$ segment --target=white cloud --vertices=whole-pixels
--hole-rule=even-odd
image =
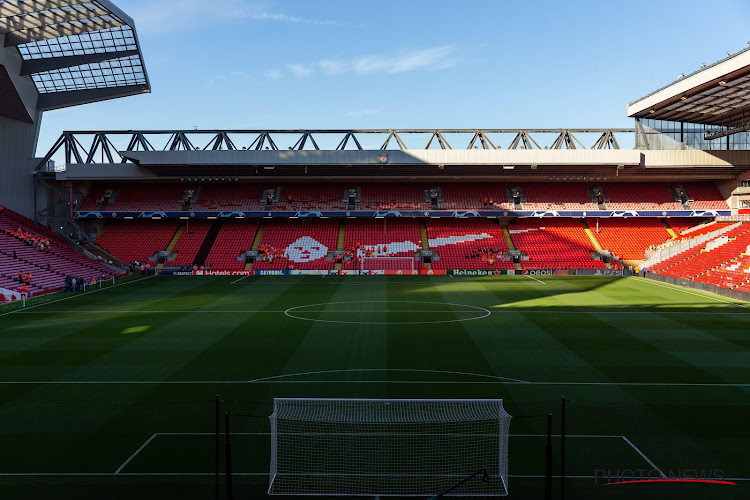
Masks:
[[[356,111],[352,111],[344,113],[345,116],[354,117],[359,117],[376,114],[380,112],[380,109],[368,108],[366,109]]]
[[[378,73],[397,74],[417,70],[436,70],[449,68],[455,66],[456,62],[454,55],[457,47],[450,45],[445,45],[428,49],[410,51],[391,56],[369,55],[350,60],[336,59],[326,59],[319,62],[319,67],[329,75],[337,75],[345,73],[365,74]]]
[[[313,71],[312,69],[303,65],[299,64],[291,64],[286,66],[288,69],[295,77],[302,78],[312,75]]]
[[[274,11],[268,5],[257,3],[252,0],[213,0],[209,3],[204,0],[133,0],[133,7],[122,7],[134,18],[138,31],[156,33],[178,31],[212,23],[234,20],[251,20],[273,22],[318,25],[335,25],[336,21],[302,17]]]
[[[407,51],[396,55],[369,55],[351,59],[341,59],[325,58],[316,63],[304,64],[290,64],[285,67],[294,77],[308,77],[319,71],[328,76],[335,76],[345,74],[351,74],[362,75],[375,73],[386,74],[396,74],[419,70],[440,70],[450,68],[456,65],[455,53],[457,49],[452,45],[445,45],[428,49]]]
[[[264,73],[264,76],[269,79],[273,80],[277,80],[281,78],[282,74],[280,70],[278,69],[270,69]]]

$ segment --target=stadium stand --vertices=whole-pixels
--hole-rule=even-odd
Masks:
[[[244,268],[245,264],[245,260],[239,261],[237,259],[241,253],[251,250],[259,225],[259,220],[246,219],[238,220],[231,219],[224,222],[206,260],[205,264],[209,266],[213,269],[224,270],[240,270]]]
[[[152,220],[138,220],[126,221],[114,220],[109,222],[104,229],[103,233],[95,240],[96,244],[125,263],[140,262],[146,262],[158,252],[166,249],[180,225],[180,221],[170,220]]]
[[[118,186],[95,184],[79,205],[78,210],[83,211],[173,211],[184,210],[179,200],[187,186],[180,184],[168,184],[164,183],[152,184],[137,183],[139,184],[123,184]],[[114,201],[105,207],[101,207],[101,199],[108,190],[117,196]]]
[[[430,209],[430,205],[425,202],[424,186],[417,184],[366,184],[362,186],[361,203],[357,208],[359,210],[394,210],[398,209],[411,210],[426,210]]]
[[[668,241],[671,237],[664,226],[658,219],[648,218],[601,218],[585,220],[604,250],[608,251],[626,261],[641,261],[645,259],[645,250]]]
[[[652,268],[651,272],[682,279],[694,280],[712,284],[720,284],[722,278],[714,271],[731,266],[733,261],[740,264],[739,269],[744,261],[743,253],[745,253],[750,242],[750,225],[743,224],[712,240],[706,244],[683,252],[663,261]],[[729,271],[736,271],[736,268]]]
[[[538,183],[533,182],[521,184],[527,202],[523,204],[524,209],[529,210],[538,210],[542,211],[551,210],[596,210],[599,208],[590,199],[586,189],[586,185],[579,183]]]
[[[34,294],[64,287],[66,275],[88,279],[100,277],[104,275],[110,276],[114,273],[113,269],[74,250],[64,238],[20,215],[4,208],[0,214],[0,287],[20,291],[22,285],[18,279],[18,274],[31,274],[32,278],[29,288],[30,293]]]
[[[483,210],[500,209],[509,210],[513,207],[508,201],[506,190],[508,185],[501,183],[446,183],[441,185],[442,195],[444,200],[440,207],[441,209],[452,210]],[[488,205],[483,202],[485,198],[494,202],[493,205]]]
[[[426,223],[430,249],[438,253],[439,259],[432,261],[432,269],[514,269],[513,263],[509,260],[504,260],[502,254],[508,251],[508,246],[504,237],[502,226],[496,223],[494,219],[478,219],[473,218],[456,220],[446,219],[430,219]]]
[[[291,268],[308,269],[333,269],[334,261],[326,259],[328,252],[336,249],[338,233],[338,221],[330,220],[309,220],[305,221],[289,220],[268,220],[265,226],[259,249],[263,254],[261,260],[256,260],[253,265],[253,270],[282,270]]]
[[[348,209],[344,200],[344,191],[357,184],[333,183],[297,183],[231,184],[227,183],[179,184],[171,183],[149,184],[124,184],[118,185],[94,183],[76,210],[80,211],[184,211],[183,194],[189,190],[195,191],[195,198],[189,209],[197,211],[266,211],[266,204],[263,195],[266,190],[279,191],[272,205],[273,211],[343,211]],[[437,183],[431,184],[361,183],[361,200],[355,210],[427,210],[431,208],[430,203],[425,201],[425,191],[440,186],[443,200],[439,205],[440,210],[514,210],[514,205],[508,195],[508,189],[520,186],[525,198],[522,209],[535,211],[558,210],[597,210],[597,206],[589,197],[588,188],[593,187],[585,183],[526,182],[522,183]],[[608,198],[607,209],[618,210],[684,210],[682,206],[674,200],[668,183],[610,182],[602,185]],[[714,184],[707,182],[693,182],[682,185],[694,201],[689,208],[696,210],[728,209],[728,205]],[[113,201],[102,206],[101,202],[107,192],[113,194]]]
[[[200,188],[195,207],[195,210],[216,211],[229,211],[260,210],[263,186],[255,184],[205,184],[199,186]]]
[[[670,193],[668,186],[664,183],[636,183],[632,182],[614,183],[603,183],[604,190],[610,201],[607,205],[607,209],[616,210],[678,210],[682,209],[681,205],[677,204]]]
[[[516,248],[528,256],[529,260],[522,263],[524,269],[565,269],[569,268],[592,269],[603,269],[607,266],[600,260],[594,260],[591,254],[595,249],[593,245],[582,228],[578,220],[557,218],[551,219],[528,219],[518,219],[508,226],[509,231]]]

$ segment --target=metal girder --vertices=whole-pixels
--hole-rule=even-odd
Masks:
[[[40,111],[47,111],[62,108],[79,104],[88,103],[145,93],[150,91],[148,84],[141,84],[116,87],[109,87],[92,89],[58,92],[44,93],[40,94],[37,102],[37,109]]]
[[[425,149],[429,149],[433,140],[437,139],[438,143],[441,147],[441,149],[452,149],[448,143],[439,130],[435,130],[432,134],[425,148]]]
[[[264,148],[269,149],[276,150],[280,149],[276,145],[271,136],[269,132],[261,132],[255,140],[251,144],[247,149],[263,150]],[[269,146],[265,146],[267,142]]]
[[[553,143],[550,149],[562,149],[564,145],[565,149],[576,149],[576,143],[578,143],[581,148],[585,149],[585,147],[571,132],[566,130],[566,131],[560,133]]]
[[[307,140],[309,139],[313,145],[315,151],[320,149],[314,139],[310,132],[305,132],[295,144],[291,149],[296,150],[303,150]]]
[[[497,149],[488,137],[481,131],[477,131],[472,138],[467,148],[468,149],[473,149],[478,138],[483,149]]]
[[[508,149],[519,149],[519,144],[521,147],[520,149],[534,149],[534,145],[538,149],[542,149],[534,140],[529,134],[528,131],[519,131],[518,133],[511,143]]]
[[[352,139],[356,146],[358,150],[364,150],[352,131],[346,133],[344,137],[336,148],[336,150],[345,150],[347,144],[350,139]]]
[[[168,149],[171,151],[178,151],[182,150],[187,151],[198,149],[193,146],[193,145],[184,132],[178,132],[180,131],[174,133],[169,143]]]
[[[237,148],[229,137],[226,132],[218,132],[214,138],[202,149],[206,150],[208,149],[217,150],[237,150]]]
[[[98,21],[90,18],[80,21],[36,28],[6,34],[5,41],[5,47],[11,47],[37,41],[53,39],[116,27],[125,25],[125,22],[113,17],[105,22],[104,20]]]
[[[592,147],[592,149],[620,149],[618,144],[614,135],[611,131],[607,131],[600,137]]]
[[[8,17],[26,15],[51,9],[58,9],[89,2],[92,0],[27,0],[23,1],[15,0],[6,0],[0,4],[0,17]]]
[[[22,63],[21,75],[26,76],[38,73],[59,69],[73,67],[116,59],[138,55],[138,50],[122,50],[120,51],[115,51],[67,56],[27,60]]]
[[[15,16],[7,18],[7,25],[0,28],[0,32],[16,32],[60,24],[64,24],[96,17],[109,16],[111,12],[98,7],[91,9],[86,8],[80,9],[70,8],[72,9],[36,12],[22,16]]]
[[[396,131],[391,131],[383,144],[380,149],[382,150],[386,150],[389,143],[393,137],[396,141],[400,150],[408,150],[408,149],[403,142]]]
[[[72,160],[77,163],[95,162],[98,152],[108,158],[107,150],[115,162],[128,162],[112,144],[129,141],[125,151],[237,150],[236,144],[248,143],[241,135],[251,135],[252,141],[249,147],[241,149],[257,150],[280,150],[272,136],[296,136],[289,143],[289,150],[321,149],[312,135],[344,136],[333,150],[342,151],[348,149],[364,150],[356,134],[388,134],[379,150],[386,150],[394,139],[401,151],[409,150],[402,138],[402,134],[425,134],[424,130],[407,130],[388,129],[383,130],[176,130],[110,131],[82,131],[66,132],[54,145],[47,159],[65,144],[68,162]],[[558,134],[550,149],[587,149],[572,132],[587,133],[597,133],[597,139],[591,149],[620,149],[614,132],[634,132],[633,129],[538,129],[548,134],[553,131]],[[446,138],[447,133],[471,135],[467,150],[479,148],[486,150],[501,149],[489,139],[487,129],[449,130],[428,130],[430,137],[425,150],[435,141],[445,150],[452,149]],[[515,133],[508,149],[543,149],[529,133],[533,130],[503,129],[503,133]],[[94,136],[90,152],[81,146],[77,136]],[[644,137],[642,124],[636,121],[636,126]],[[112,141],[109,136],[128,136]],[[157,148],[153,146],[158,141]]]

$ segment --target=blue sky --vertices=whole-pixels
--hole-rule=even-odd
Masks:
[[[522,1],[312,1],[256,2],[252,0],[115,0],[116,4],[135,19],[152,87],[150,94],[45,113],[37,154],[43,155],[63,130],[115,129],[276,128],[528,128],[631,127],[633,122],[625,117],[625,105],[705,63],[711,63],[746,47],[750,37],[750,1],[730,0],[711,4],[694,0],[542,2]]]

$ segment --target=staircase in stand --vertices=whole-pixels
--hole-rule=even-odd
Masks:
[[[596,250],[601,252],[603,249],[588,225],[584,219],[580,219],[581,226]]]
[[[419,224],[420,230],[420,235],[422,247],[422,251],[429,251],[429,241],[426,226],[425,220],[420,220]],[[426,264],[427,269],[432,270],[432,264]]]
[[[196,266],[203,266],[214,244],[223,223],[223,220],[217,219],[212,224],[194,260],[193,265]]]
[[[337,251],[344,251],[345,241],[346,220],[342,219],[339,223],[338,233],[337,240],[337,248],[336,246]],[[334,270],[341,270],[343,266],[343,263],[339,262],[334,264]]]
[[[516,249],[508,229],[507,226],[502,226],[502,230],[504,238],[508,247],[508,251],[516,251]],[[514,263],[514,268],[519,271],[523,270],[521,263]]]
[[[678,237],[677,233],[672,229],[668,222],[664,219],[660,219],[661,223],[669,234],[674,239]]]
[[[264,231],[265,225],[265,221],[261,221],[258,226],[258,228],[251,249],[253,251],[257,251],[259,246],[261,242]],[[245,272],[246,271],[252,270],[252,262],[247,262],[244,268]]]

